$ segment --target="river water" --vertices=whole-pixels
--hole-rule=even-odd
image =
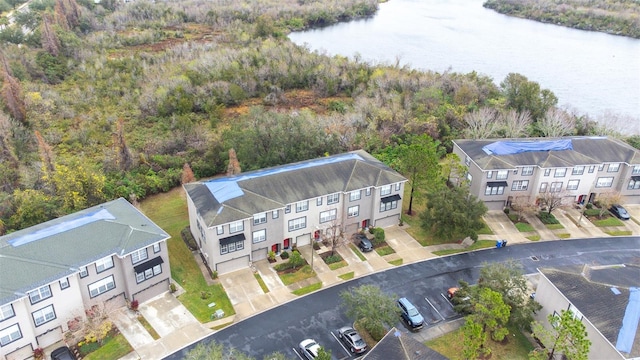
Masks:
[[[473,71],[490,76],[497,85],[511,72],[519,73],[549,89],[559,98],[559,105],[598,119],[612,113],[625,120],[624,132],[640,133],[640,40],[594,32],[584,31],[506,16],[482,7],[483,0],[391,0],[380,5],[378,13],[373,17],[306,31],[291,33],[289,37],[293,42],[332,55],[338,54],[350,57],[358,53],[367,62],[407,65],[417,69],[441,72],[450,71],[465,73]]]

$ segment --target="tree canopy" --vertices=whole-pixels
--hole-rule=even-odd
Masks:
[[[427,231],[433,232],[437,236],[444,239],[452,239],[456,236],[471,236],[474,240],[478,238],[476,231],[483,227],[482,216],[487,212],[487,208],[485,204],[474,196],[470,194],[467,187],[442,187],[432,191],[427,194],[427,202],[425,211],[420,215],[422,227]]]
[[[340,295],[347,316],[362,324],[375,340],[379,340],[386,334],[387,330],[397,322],[400,312],[395,302],[395,296],[390,296],[382,292],[380,288],[374,285],[362,285],[342,292]]]
[[[556,352],[563,354],[566,358],[574,360],[587,360],[591,345],[585,326],[580,319],[579,319],[569,310],[561,310],[560,314],[554,313],[548,315],[547,320],[549,325],[545,326],[537,321],[533,327],[533,334],[546,346],[546,350],[549,360],[553,359]]]

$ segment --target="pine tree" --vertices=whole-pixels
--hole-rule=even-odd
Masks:
[[[116,161],[116,165],[120,171],[126,171],[130,169],[133,165],[133,159],[130,151],[126,143],[124,135],[124,123],[123,119],[119,119],[116,123],[116,131],[113,135],[113,145],[115,153]]]
[[[0,71],[3,81],[3,85],[0,90],[0,94],[8,111],[13,118],[27,125],[26,116],[26,110],[24,100],[22,93],[22,88],[18,80],[13,77],[11,70],[6,59],[2,53],[0,53],[0,60],[1,64]]]
[[[229,164],[227,170],[227,176],[233,175],[241,173],[241,168],[235,151],[232,147],[229,151]]]
[[[181,179],[181,183],[184,184],[189,183],[195,181],[195,177],[193,172],[189,164],[185,163],[183,166],[182,174]]]
[[[50,54],[56,57],[59,55],[60,49],[60,42],[54,29],[53,30],[51,15],[45,13],[41,26],[41,41],[43,49],[47,51]]]

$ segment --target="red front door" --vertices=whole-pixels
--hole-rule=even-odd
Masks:
[[[288,239],[284,239],[283,244],[283,248],[285,249],[289,249],[290,245],[290,238],[286,238]]]

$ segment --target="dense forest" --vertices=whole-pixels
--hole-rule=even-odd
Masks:
[[[239,168],[245,171],[361,148],[375,154],[415,134],[426,134],[447,148],[453,138],[556,136],[575,134],[619,134],[607,123],[557,107],[558,100],[552,92],[520,74],[510,74],[504,79],[492,79],[479,73],[423,72],[393,64],[370,65],[358,58],[332,57],[292,44],[285,36],[291,31],[369,16],[377,12],[378,0],[189,0],[154,2],[142,0],[127,3],[113,0],[33,0],[26,11],[15,13],[15,25],[0,29],[0,103],[0,235],[119,197],[135,201],[179,185],[182,178],[201,178],[226,173],[230,148],[236,151]],[[627,139],[638,145],[638,137]]]
[[[636,38],[640,38],[640,2],[636,0],[620,0],[598,1],[572,0],[486,0],[484,6],[504,14],[585,30],[596,31]]]

